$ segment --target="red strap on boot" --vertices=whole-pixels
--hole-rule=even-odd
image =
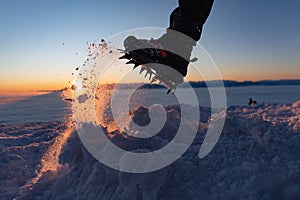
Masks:
[[[161,55],[165,58],[168,56],[167,52],[166,52],[163,50],[159,50]]]

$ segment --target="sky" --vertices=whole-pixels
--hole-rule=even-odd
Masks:
[[[30,89],[34,90],[59,89],[65,87],[69,80],[75,79],[71,74],[75,68],[83,63],[86,55],[86,42],[97,42],[102,38],[107,38],[114,34],[134,28],[151,27],[168,27],[169,15],[178,4],[177,0],[153,0],[149,1],[141,0],[133,0],[129,1],[119,0],[102,1],[92,0],[75,0],[71,1],[49,0],[0,0],[0,90],[11,90]],[[238,81],[249,80],[280,79],[300,79],[300,28],[299,24],[300,14],[300,0],[251,0],[215,0],[212,11],[204,27],[201,39],[198,43],[206,49],[220,70],[223,78]]]

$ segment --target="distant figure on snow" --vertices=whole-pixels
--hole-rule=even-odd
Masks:
[[[249,98],[249,102],[248,105],[251,106],[256,105],[258,103],[254,100],[251,99],[253,98]]]

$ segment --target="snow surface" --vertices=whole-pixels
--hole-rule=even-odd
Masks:
[[[8,94],[6,95],[0,94],[0,124],[26,124],[30,123],[41,122],[58,121],[64,119],[64,116],[70,114],[67,102],[61,101],[62,97],[60,92],[34,92],[26,94]]]
[[[69,117],[62,120],[36,122],[25,124],[0,124],[0,199],[128,199],[244,199],[248,200],[265,199],[300,199],[300,161],[299,157],[300,147],[300,100],[292,104],[259,104],[255,106],[232,106],[227,109],[226,123],[219,141],[212,151],[205,158],[199,159],[198,153],[208,127],[212,120],[218,120],[218,115],[211,117],[209,108],[201,107],[201,121],[197,135],[191,147],[182,157],[168,167],[155,172],[140,174],[133,174],[120,172],[107,167],[97,161],[83,146]],[[160,133],[151,138],[143,139],[134,138],[116,130],[107,132],[107,136],[116,144],[129,151],[137,150],[141,151],[159,149],[170,141],[179,125],[180,109],[178,105],[171,105],[166,107],[168,112],[166,125]],[[148,108],[139,107],[132,114],[133,120],[142,123],[147,123],[141,119],[147,120]]]

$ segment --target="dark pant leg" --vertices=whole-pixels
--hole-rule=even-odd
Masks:
[[[170,26],[169,28],[183,33],[187,35],[197,41],[199,40],[201,35],[202,29],[203,26],[210,13],[213,3],[214,0],[179,0],[179,7],[177,8],[171,13],[170,18]]]

